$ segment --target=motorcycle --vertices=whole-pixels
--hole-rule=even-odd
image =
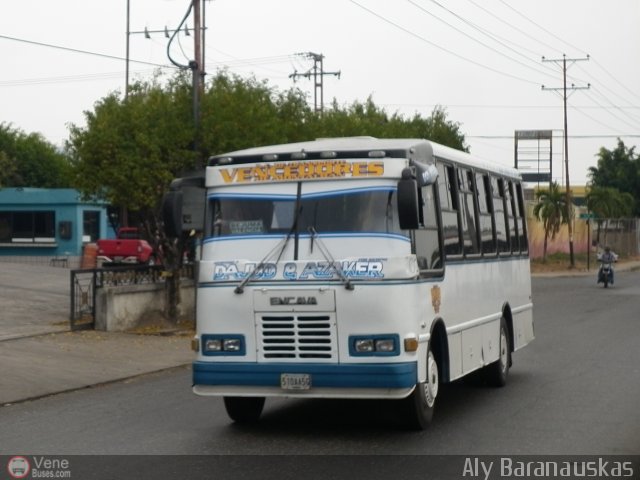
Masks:
[[[613,268],[611,262],[603,261],[598,272],[598,283],[603,283],[605,289],[609,284],[613,284]]]

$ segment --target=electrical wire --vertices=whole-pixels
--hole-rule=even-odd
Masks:
[[[539,82],[537,82],[502,71],[464,56],[435,43],[400,25],[388,19],[382,15],[368,8],[354,0],[348,0],[353,4],[366,11],[372,15],[400,30],[416,38],[421,41],[460,59],[494,73],[534,85],[539,85]]]
[[[69,47],[34,41],[0,34],[0,39],[4,39],[28,44],[61,50],[75,53],[79,53],[109,59],[122,61],[126,61],[127,59],[123,57],[101,53],[88,51]],[[171,66],[164,64],[160,64],[137,60],[129,59],[129,62],[158,67],[163,68],[168,68]]]
[[[497,54],[505,58],[540,74],[550,76],[551,68],[546,65],[533,60],[520,52],[494,34],[489,33],[484,29],[463,17],[435,0],[428,0],[447,12],[459,20],[503,47],[528,61],[534,62],[537,67],[532,67],[513,57],[499,51],[453,25],[417,3],[413,0],[407,0],[407,2],[413,5],[424,13],[429,15],[470,39]],[[548,71],[540,70],[545,67]]]
[[[176,35],[180,32],[182,27],[191,13],[193,6],[193,2],[189,2],[189,7],[183,18],[176,29],[175,29],[167,43],[167,56],[172,64],[182,70],[190,69],[190,66],[181,64],[174,60],[172,56],[170,51],[173,41],[176,37]]]
[[[0,87],[26,86],[31,85],[54,84],[89,81],[103,80],[122,77],[125,72],[107,72],[103,73],[87,74],[50,77],[33,78],[10,80],[0,80]],[[132,72],[130,73],[139,74],[149,74],[154,72],[156,70],[142,70]]]

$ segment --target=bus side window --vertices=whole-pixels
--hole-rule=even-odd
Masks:
[[[462,240],[461,242],[458,214],[458,193],[454,167],[446,164],[438,163],[437,167],[439,172],[438,183],[439,205],[440,203],[444,248],[444,252],[447,257],[462,255]]]
[[[493,206],[496,229],[496,235],[498,251],[500,254],[509,253],[510,251],[507,215],[505,209],[505,189],[504,180],[492,176],[491,181],[493,200]]]
[[[521,253],[528,253],[528,242],[526,226],[526,212],[524,204],[524,199],[522,187],[521,183],[516,183],[516,192],[517,196],[516,199],[518,210],[518,226],[520,249]]]
[[[475,179],[478,205],[479,221],[479,226],[481,241],[482,253],[491,255],[496,253],[496,243],[494,235],[494,225],[492,205],[492,200],[491,187],[488,175],[477,173]]]
[[[517,212],[514,194],[514,189],[513,182],[509,181],[507,185],[509,187],[505,190],[507,210],[507,214],[509,225],[509,232],[511,248],[512,252],[517,254],[520,250],[519,243]]]
[[[443,268],[441,247],[437,215],[437,206],[435,196],[435,186],[431,185],[421,189],[422,203],[422,209],[423,213],[420,228],[414,231],[415,245],[416,255],[419,268],[424,275],[424,270],[439,270]]]
[[[476,222],[474,195],[471,171],[464,169],[458,169],[458,173],[460,189],[461,227],[462,225],[463,243],[464,251],[465,255],[472,255],[480,253],[478,232]]]

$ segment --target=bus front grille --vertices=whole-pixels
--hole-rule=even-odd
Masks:
[[[258,315],[259,357],[265,360],[282,361],[337,361],[337,354],[335,323],[335,313],[305,312],[295,312],[275,313]]]

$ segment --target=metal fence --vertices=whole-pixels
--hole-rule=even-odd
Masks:
[[[640,254],[640,219],[636,218],[625,218],[623,219],[596,219],[592,221],[592,244],[599,247],[610,246],[613,251],[620,255],[627,256],[636,256]]]
[[[70,290],[71,294],[70,317],[70,324],[71,330],[93,329],[95,325],[96,306],[95,301],[97,289],[107,286],[122,286],[163,283],[167,275],[162,266],[124,266],[117,267],[90,269],[78,269],[70,271]],[[194,264],[186,264],[180,270],[180,277],[194,279]]]

